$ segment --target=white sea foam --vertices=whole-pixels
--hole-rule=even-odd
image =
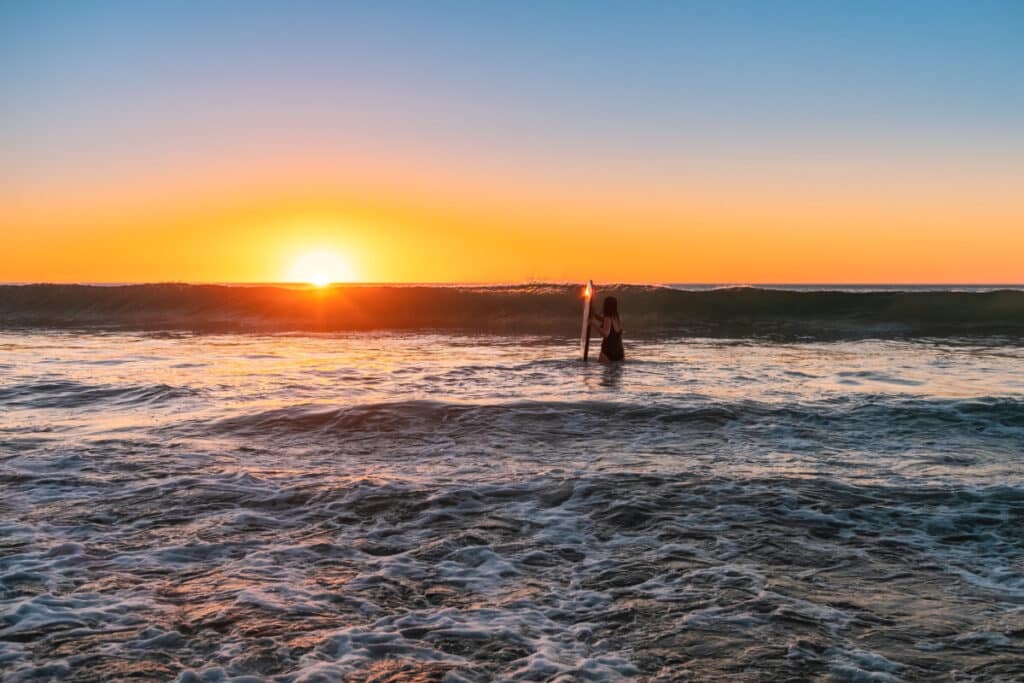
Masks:
[[[0,385],[0,664],[6,680],[137,678],[188,681],[329,681],[371,676],[436,680],[727,680],[739,672],[757,679],[928,680],[958,675],[977,680],[1014,680],[1022,672],[1020,523],[1024,516],[1024,351],[1013,343],[872,341],[825,343],[690,340],[631,343],[631,364],[613,369],[571,361],[572,340],[386,335],[296,336],[159,336],[1,334],[0,364],[11,369]]]

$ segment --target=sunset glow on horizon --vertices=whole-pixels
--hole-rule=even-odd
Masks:
[[[144,5],[90,1],[71,5],[7,3],[0,7],[0,79],[7,116],[0,124],[0,228],[3,234],[0,281],[136,282],[455,282],[578,281],[753,283],[1024,283],[1024,40],[1024,5],[1012,2],[823,5],[695,2],[659,5],[561,3],[396,5],[280,4]]]
[[[357,280],[354,270],[342,254],[328,249],[314,249],[300,254],[292,263],[284,279],[289,282],[308,283],[318,287],[322,287],[337,283],[349,283]]]

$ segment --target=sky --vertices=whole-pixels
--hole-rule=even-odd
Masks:
[[[759,283],[1024,283],[1024,3],[1017,0],[807,2],[722,0],[661,2],[345,2],[0,0],[0,281],[126,282],[131,281],[260,282],[321,278],[383,282],[583,281]]]

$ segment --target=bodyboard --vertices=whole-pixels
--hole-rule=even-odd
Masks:
[[[583,303],[583,309],[580,342],[580,348],[583,362],[588,360],[591,331],[590,321],[589,321],[594,290],[593,284],[592,280],[589,280],[584,290]]]

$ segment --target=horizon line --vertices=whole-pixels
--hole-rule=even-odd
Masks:
[[[500,286],[523,285],[566,285],[585,284],[587,280],[578,280],[456,281],[339,281],[320,286],[308,282],[275,280],[267,281],[232,281],[170,280],[112,281],[101,280],[91,281],[76,280],[60,281],[32,280],[12,281],[0,281],[0,286],[64,285],[71,286],[129,286],[152,285],[225,286],[283,286],[316,289],[351,286]],[[902,281],[873,282],[779,281],[744,282],[720,281],[603,281],[603,285],[632,286],[666,286],[725,287],[886,287],[903,286],[926,287],[1024,287],[1024,282],[972,282],[950,281],[946,282]]]

